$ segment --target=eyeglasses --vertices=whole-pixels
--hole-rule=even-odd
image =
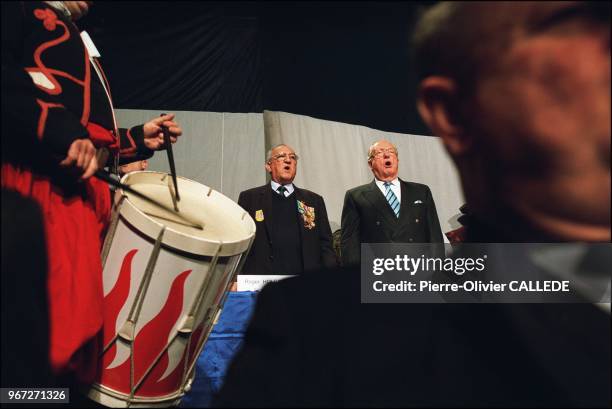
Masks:
[[[383,156],[384,156],[384,154],[394,155],[397,156],[397,151],[394,149],[396,148],[382,148],[372,152],[371,156],[372,158],[374,157],[379,158]]]
[[[271,157],[270,160],[275,160],[278,162],[282,162],[286,160],[288,158],[292,161],[297,161],[299,158],[300,157],[296,154],[291,154],[287,155],[286,153],[282,153]]]

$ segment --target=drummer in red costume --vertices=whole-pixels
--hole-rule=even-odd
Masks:
[[[172,143],[183,132],[171,113],[130,129],[117,129],[108,84],[97,60],[91,58],[73,22],[87,12],[91,2],[61,2],[2,2],[2,187],[14,190],[37,201],[43,209],[49,261],[47,288],[49,296],[50,342],[50,364],[57,375],[74,374],[80,382],[91,382],[96,372],[97,338],[102,325],[102,270],[100,253],[104,232],[110,217],[110,201],[107,185],[92,176],[96,170],[113,165],[117,158],[122,163],[150,158],[155,150],[163,149],[162,125],[169,127]]]

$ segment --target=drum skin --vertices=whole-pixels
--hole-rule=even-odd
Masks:
[[[118,407],[161,407],[177,405],[189,386],[195,363],[221,309],[228,287],[246,258],[255,235],[255,222],[243,209],[230,199],[202,184],[179,177],[179,210],[203,225],[201,230],[185,224],[170,213],[120,191],[116,192],[114,217],[103,250],[104,319],[103,334],[104,349],[99,359],[99,369],[94,386],[89,391],[89,397],[105,406]],[[122,178],[122,182],[172,208],[172,200],[167,183],[170,176],[157,172],[134,172]]]

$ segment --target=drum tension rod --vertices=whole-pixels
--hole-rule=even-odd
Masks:
[[[174,190],[175,196],[173,196],[173,204],[176,211],[178,212],[179,210],[176,202],[180,201],[175,165],[173,154],[172,145],[170,138],[169,129],[161,123],[161,128],[163,135],[164,142],[164,146],[167,152],[171,174],[174,185]],[[163,116],[167,114],[163,113],[160,115]]]

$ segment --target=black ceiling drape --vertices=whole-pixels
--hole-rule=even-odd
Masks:
[[[408,39],[417,9],[430,2],[407,3],[382,2],[110,2],[98,1],[89,14],[79,24],[89,32],[101,53],[104,66],[111,83],[117,108],[230,112],[261,112],[265,109],[290,112],[325,119],[362,125],[387,131],[423,134],[428,132],[420,120],[415,108],[415,81],[410,64]]]

